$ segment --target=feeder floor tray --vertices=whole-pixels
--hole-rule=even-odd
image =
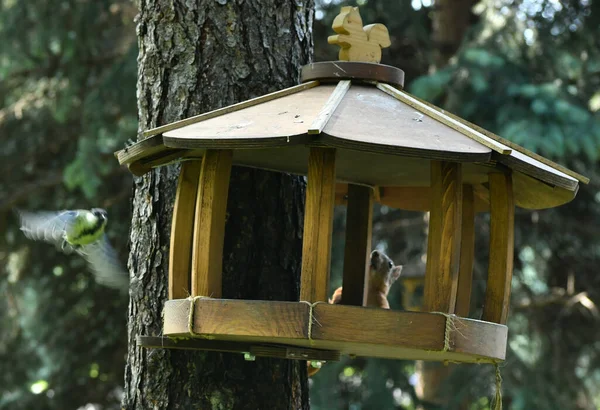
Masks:
[[[507,326],[498,324],[454,316],[450,317],[437,313],[412,312],[319,303],[267,301],[198,298],[169,300],[165,303],[163,333],[170,338],[187,338],[288,346],[335,351],[349,355],[398,359],[445,361],[469,363],[501,361],[505,358],[507,339]]]
[[[191,350],[198,350],[233,353],[248,353],[252,356],[261,357],[272,357],[284,359],[327,361],[339,361],[340,353],[336,351],[323,350],[282,345],[258,344],[217,340],[208,340],[195,338],[177,339],[173,339],[166,337],[137,336],[136,340],[138,345],[147,348],[161,348]]]

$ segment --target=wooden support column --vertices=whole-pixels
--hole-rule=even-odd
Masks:
[[[216,298],[220,298],[222,294],[222,265],[225,223],[228,193],[233,154],[232,150],[207,150],[203,158],[199,181],[199,188],[197,194],[193,243],[192,266],[192,296],[206,296]]]
[[[431,161],[431,207],[429,223],[428,248],[425,283],[424,306],[425,311],[437,311],[447,313],[454,313],[455,308],[460,258],[462,195],[462,171],[461,164],[447,162]]]
[[[169,299],[181,299],[186,298],[191,294],[190,287],[192,252],[192,244],[195,210],[201,165],[201,161],[187,161],[182,164],[176,195],[172,219],[169,264]]]
[[[475,217],[475,202],[474,193],[472,185],[463,185],[461,236],[460,257],[460,265],[455,313],[462,317],[469,317],[472,286],[472,282],[474,259],[475,231],[474,227]]]
[[[491,217],[490,228],[490,245],[488,278],[482,320],[501,324],[505,324],[508,316],[513,266],[514,242],[514,200],[511,174],[491,173],[489,177],[490,195],[490,213]]]
[[[346,231],[344,259],[342,304],[360,306],[366,306],[368,279],[368,272],[370,261],[373,206],[373,188],[350,184],[348,188],[348,199],[346,223]]]
[[[313,148],[310,151],[308,163],[308,175],[305,212],[301,280],[300,300],[312,302],[328,300],[327,294],[328,288],[331,253],[331,248],[334,204],[335,198],[335,149],[327,148]]]

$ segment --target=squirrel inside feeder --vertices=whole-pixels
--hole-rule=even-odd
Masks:
[[[366,307],[376,307],[386,309],[390,308],[387,298],[390,289],[392,285],[400,276],[402,269],[402,265],[395,266],[393,262],[388,256],[376,250],[371,253],[370,258],[368,288]],[[329,304],[339,304],[342,299],[342,287],[338,287],[329,300]],[[308,376],[311,377],[319,371],[319,368],[312,366],[311,362],[307,362]]]

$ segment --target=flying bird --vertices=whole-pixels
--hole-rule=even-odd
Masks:
[[[124,291],[128,290],[129,282],[129,275],[123,268],[114,249],[109,243],[105,230],[108,220],[107,213],[104,209],[94,208],[90,210],[73,210],[32,212],[17,210],[21,223],[21,229],[27,238],[34,240],[41,240],[55,245],[61,249],[64,253],[69,254],[74,251],[83,257],[87,262],[96,282],[104,286]]]

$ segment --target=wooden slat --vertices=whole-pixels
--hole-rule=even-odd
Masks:
[[[460,258],[460,268],[458,282],[457,298],[455,312],[458,316],[469,317],[472,286],[472,282],[474,258],[475,231],[474,227],[475,215],[475,204],[473,187],[470,185],[463,185],[462,212]]]
[[[462,170],[460,164],[454,163],[432,161],[431,168],[432,203],[430,214],[426,274],[425,279],[424,310],[429,311],[435,311],[454,314],[460,260],[462,193]]]
[[[298,339],[308,339],[308,321],[310,308],[308,304],[295,302],[242,300],[201,298],[194,302],[195,309],[193,313],[192,329],[194,333],[202,335],[223,336],[230,340],[250,341],[261,336],[266,336],[271,338]],[[164,311],[164,335],[189,335],[189,309],[192,302],[188,299],[166,301]]]
[[[294,302],[200,299],[196,301],[192,324],[192,329],[198,336],[189,335],[190,300],[167,300],[164,309],[164,335],[171,337],[184,337],[256,343],[282,344],[339,351],[344,354],[354,354],[360,356],[415,360],[415,359],[460,361],[472,363],[484,360],[504,360],[507,340],[507,326],[470,319],[456,318],[450,334],[450,351],[443,352],[446,320],[442,315],[319,303],[314,307],[310,338],[308,332],[309,304]]]
[[[355,150],[361,159],[361,164],[368,164],[366,153],[377,153],[387,157],[399,156],[423,159],[449,160],[460,162],[488,162],[492,152],[489,148],[445,124],[421,114],[409,105],[370,86],[353,84],[316,141],[324,145],[342,149]],[[396,168],[403,162],[395,158]],[[358,169],[365,168],[361,165]]]
[[[332,114],[338,106],[346,94],[351,84],[351,80],[341,80],[338,84],[331,95],[328,100],[312,123],[308,130],[308,134],[320,134],[331,117]]]
[[[304,228],[302,264],[300,300],[312,302],[328,300],[328,286],[330,266],[334,203],[335,199],[335,162],[336,150],[327,148],[311,148],[309,156]]]
[[[399,90],[387,84],[378,83],[377,88],[419,111],[436,120],[469,137],[494,151],[506,156],[511,153],[511,149],[505,145],[498,142],[452,118],[437,110],[433,109],[427,105],[420,102],[409,94]]]
[[[346,234],[344,256],[343,283],[342,304],[358,306],[365,306],[367,297],[368,273],[370,260],[372,229],[373,197],[373,190],[369,187],[350,184],[348,190],[348,206],[346,220]]]
[[[196,203],[192,261],[192,296],[207,296],[217,298],[221,296],[222,286],[222,263],[225,222],[229,184],[232,162],[232,150],[207,150],[203,158]]]
[[[501,324],[505,324],[508,316],[513,265],[514,241],[514,202],[511,175],[493,174],[490,178],[490,249],[488,277],[484,305],[483,320]]]
[[[193,229],[198,186],[202,161],[190,161],[184,163],[181,168],[173,212],[171,231],[169,265],[169,299],[179,299],[187,297],[191,294],[190,289]]]
[[[319,85],[319,81],[312,81],[291,87],[238,103],[202,114],[194,116],[168,124],[144,131],[143,135],[147,137],[176,129],[203,121],[208,119],[213,118],[249,107],[273,100],[302,91],[308,89],[315,87]]]

